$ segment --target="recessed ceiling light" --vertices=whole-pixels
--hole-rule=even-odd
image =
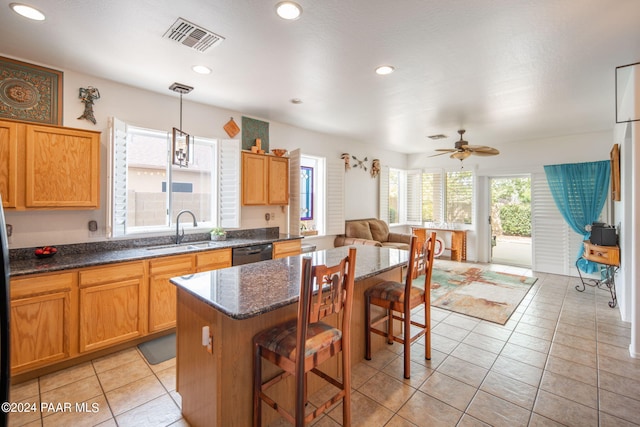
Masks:
[[[301,6],[295,2],[291,1],[283,1],[276,4],[276,14],[283,19],[290,20],[294,20],[299,18],[302,12]]]
[[[388,65],[383,65],[376,68],[375,71],[378,75],[387,75],[392,73],[396,69],[392,66]]]
[[[294,104],[300,104],[304,102],[299,98],[293,98],[289,101]]]
[[[211,69],[205,66],[201,65],[196,65],[192,67],[192,69],[193,71],[199,74],[209,74],[211,73]]]
[[[42,12],[35,8],[24,4],[16,3],[11,3],[9,6],[13,11],[20,15],[29,19],[40,21],[45,20],[45,16]]]

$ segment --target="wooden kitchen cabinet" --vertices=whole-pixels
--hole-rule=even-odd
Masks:
[[[16,122],[0,121],[0,193],[5,208],[15,208],[17,201],[17,184],[18,166],[17,162],[18,142],[18,126]]]
[[[196,271],[199,272],[224,268],[232,266],[232,252],[231,248],[227,248],[198,253],[196,255]]]
[[[56,362],[77,354],[77,311],[73,309],[77,304],[78,293],[75,273],[61,273],[59,274],[43,274],[11,279],[11,339],[11,373],[14,375]]]
[[[173,277],[191,274],[195,272],[195,258],[193,254],[185,255],[172,256],[155,259],[149,261],[149,332],[151,333],[175,327],[176,323],[176,287],[168,281]]]
[[[273,243],[273,251],[272,258],[274,259],[297,255],[301,254],[301,239],[296,240],[282,241]]]
[[[288,205],[289,201],[289,195],[288,191],[289,183],[289,159],[284,157],[278,157],[269,155],[253,153],[242,151],[242,205]]]
[[[38,125],[2,119],[0,123],[0,164],[2,168],[0,175],[0,192],[5,200],[9,200],[5,207],[21,209],[99,209],[100,149],[100,132],[45,125]]]
[[[147,291],[147,286],[144,263],[143,261],[116,264],[108,266],[84,269],[79,271],[79,352],[85,352],[107,347],[139,337],[146,335]]]

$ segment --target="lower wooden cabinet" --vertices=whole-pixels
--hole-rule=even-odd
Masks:
[[[293,240],[277,242],[274,242],[273,247],[273,259],[281,258],[290,256],[299,255],[301,252],[301,240]]]
[[[149,333],[155,332],[170,328],[175,327],[176,323],[176,314],[177,294],[176,287],[170,283],[170,278],[194,273],[195,269],[194,260],[194,255],[181,255],[160,258],[149,261]]]
[[[222,249],[200,253],[196,254],[196,271],[199,272],[224,268],[232,266],[232,251],[230,247],[226,249]]]
[[[10,325],[11,345],[11,373],[14,375],[63,360],[77,353],[77,316],[73,308],[77,306],[77,292],[76,275],[72,273],[61,273],[23,277],[11,281],[11,321]]]
[[[91,351],[107,347],[145,335],[145,315],[147,310],[145,272],[143,260],[138,262],[125,263],[104,267],[79,270],[79,352]]]

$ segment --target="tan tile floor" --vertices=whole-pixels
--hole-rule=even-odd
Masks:
[[[432,360],[424,360],[424,344],[419,341],[412,348],[412,378],[408,380],[402,378],[402,348],[396,344],[375,353],[371,361],[364,361],[353,367],[353,425],[370,427],[447,426],[640,426],[640,359],[629,358],[630,324],[619,321],[619,310],[608,308],[608,292],[591,288],[582,293],[575,290],[577,279],[559,275],[535,274],[539,279],[506,325],[502,326],[438,309],[432,310],[433,340]],[[11,391],[12,402],[72,402],[74,412],[49,411],[15,414],[10,417],[10,426],[188,426],[180,413],[180,396],[175,390],[175,358],[156,366],[149,365],[135,347],[109,356],[14,386]],[[342,415],[339,405],[313,424],[321,427],[340,426]],[[75,402],[87,402],[87,413],[75,412]],[[499,269],[530,273],[525,270],[494,266]]]

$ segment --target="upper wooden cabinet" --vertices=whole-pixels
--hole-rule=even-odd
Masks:
[[[43,125],[38,125],[2,120],[0,125],[0,192],[4,200],[8,201],[4,206],[19,209],[95,209],[99,207],[100,149],[100,132]]]
[[[242,205],[289,205],[289,159],[285,157],[278,157],[270,155],[252,153],[242,151]]]

